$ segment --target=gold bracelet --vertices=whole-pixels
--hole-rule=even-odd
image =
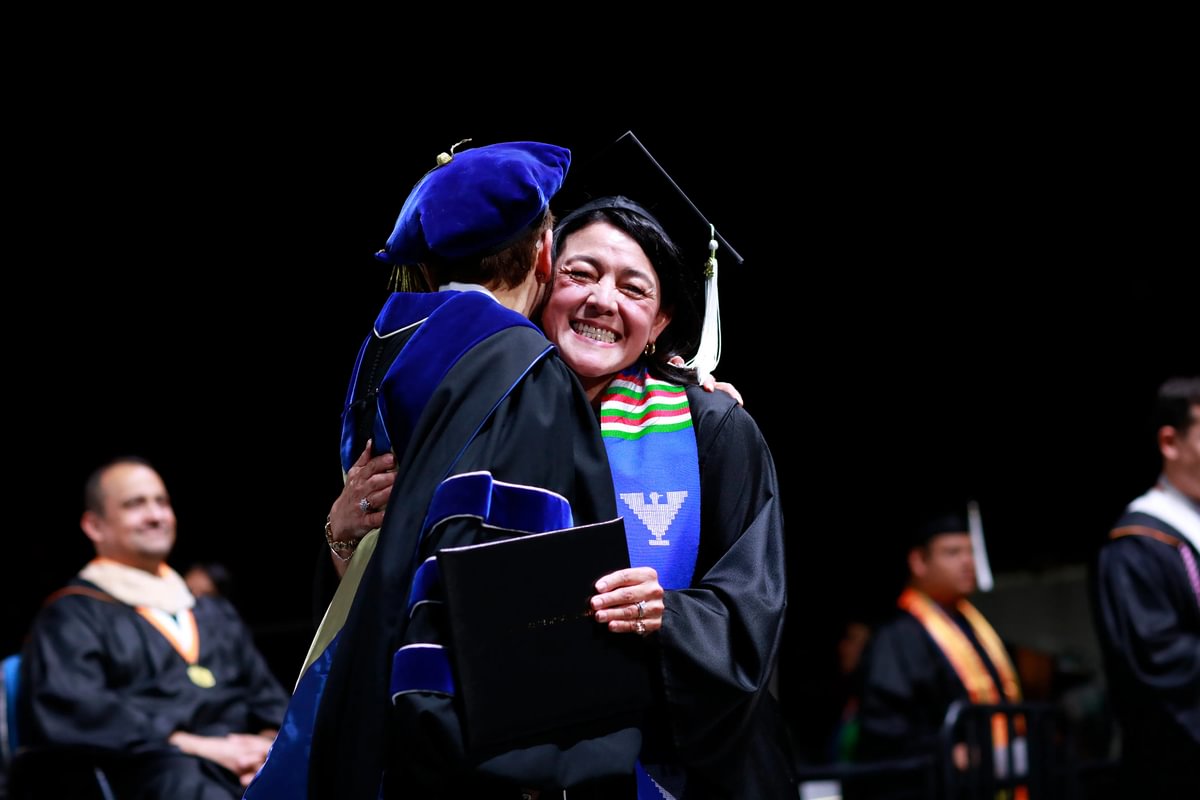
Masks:
[[[324,527],[326,540],[331,551],[339,560],[346,562],[350,560],[358,544],[358,540],[345,542],[341,541],[337,541],[333,538],[333,534],[331,526],[331,517],[328,517]],[[348,555],[343,555],[343,552],[348,552]]]

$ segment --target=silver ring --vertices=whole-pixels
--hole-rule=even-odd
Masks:
[[[646,604],[644,600],[637,602],[638,614],[637,619],[640,620],[644,619],[646,614]]]
[[[359,500],[359,507],[363,514],[369,514],[373,510],[371,505],[367,498],[365,497]]]
[[[634,623],[634,629],[636,633],[641,634],[646,634],[646,628],[644,622],[639,620]]]

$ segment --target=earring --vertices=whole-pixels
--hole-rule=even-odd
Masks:
[[[643,351],[643,354],[648,356],[654,354],[656,350],[656,345],[654,341],[648,342]]]

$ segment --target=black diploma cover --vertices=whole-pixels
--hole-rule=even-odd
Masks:
[[[592,617],[588,603],[599,577],[630,565],[622,519],[609,522],[443,550],[437,554],[451,631],[451,654],[468,746],[474,753],[492,752],[544,742],[565,743],[637,725],[650,698],[650,682],[644,642],[635,634],[614,634]]]

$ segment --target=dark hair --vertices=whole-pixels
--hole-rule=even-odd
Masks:
[[[552,229],[555,220],[548,206],[543,214],[537,218],[514,240],[497,252],[485,256],[447,261],[431,258],[427,263],[436,284],[430,290],[436,290],[437,286],[453,281],[489,285],[504,289],[513,288],[520,285],[533,268],[537,259],[538,245],[546,231]]]
[[[1172,377],[1160,386],[1154,411],[1153,422],[1155,431],[1164,426],[1171,426],[1181,435],[1185,434],[1192,424],[1197,421],[1192,411],[1193,406],[1200,405],[1200,377]]]
[[[555,231],[554,240],[555,261],[567,237],[597,222],[607,223],[628,235],[640,246],[658,275],[661,288],[660,307],[671,314],[671,320],[656,340],[654,354],[644,357],[651,373],[662,379],[684,384],[695,384],[697,380],[695,370],[675,366],[668,363],[673,356],[685,358],[698,343],[701,321],[694,298],[700,293],[699,275],[692,275],[683,263],[680,251],[659,222],[647,212],[629,207],[637,205],[626,201],[627,206],[602,206],[577,214],[569,214]]]
[[[935,512],[929,513],[920,518],[913,528],[911,547],[928,547],[932,541],[942,535],[955,534],[969,531],[969,523],[963,512],[957,506],[953,508],[942,508]]]
[[[155,469],[151,463],[140,456],[128,455],[115,458],[97,467],[88,477],[85,482],[84,493],[84,510],[99,514],[103,514],[104,498],[101,484],[104,476],[109,470],[117,466],[125,464],[143,466],[153,470]]]
[[[228,568],[222,562],[195,562],[184,572],[184,576],[193,570],[199,570],[207,574],[218,594],[232,602],[234,598],[233,593],[233,577]]]

